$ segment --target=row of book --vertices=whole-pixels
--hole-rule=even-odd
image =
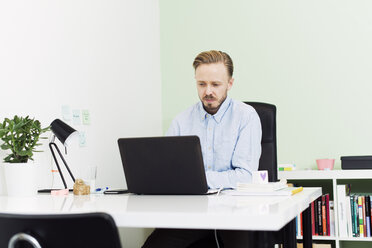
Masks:
[[[351,194],[351,184],[346,184],[344,185],[337,185],[337,190],[338,204],[337,208],[338,222],[338,231],[339,237],[372,237],[372,195],[360,194]],[[311,203],[311,213],[312,235],[315,236],[335,236],[335,219],[334,202],[329,198],[329,194],[323,194],[323,195]],[[297,234],[303,236],[302,223],[302,214],[297,219]]]
[[[350,193],[350,185],[349,184],[345,185],[337,185],[338,200],[339,232],[340,237],[372,237],[371,228],[372,225],[371,220],[371,208],[372,204],[371,202],[372,198],[371,195],[353,194]]]
[[[311,203],[311,212],[312,234],[314,236],[335,236],[335,231],[334,208],[334,202],[329,199],[329,195],[328,193],[321,196],[317,199]]]
[[[315,236],[335,236],[335,231],[334,208],[334,202],[329,199],[329,194],[324,194],[317,199],[311,203],[311,213],[312,235]],[[302,214],[297,217],[297,230],[299,234],[303,235],[302,222]]]

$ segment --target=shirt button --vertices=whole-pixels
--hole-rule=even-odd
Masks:
[[[213,129],[209,128],[207,129],[210,131]]]
[[[208,166],[208,169],[211,169],[211,166]]]
[[[211,150],[211,147],[208,147],[208,150]]]

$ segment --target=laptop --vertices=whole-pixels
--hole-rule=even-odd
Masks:
[[[162,195],[193,195],[206,194],[208,190],[203,161],[199,137],[195,136],[167,136],[163,137],[124,138],[118,140],[119,147],[128,190],[131,193],[139,194]]]

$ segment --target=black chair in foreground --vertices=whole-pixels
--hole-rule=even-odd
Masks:
[[[85,247],[94,248],[120,248],[121,246],[118,231],[115,223],[112,217],[105,213],[64,214],[52,215],[32,215],[10,214],[0,213],[0,247],[17,248],[67,248],[81,248]]]

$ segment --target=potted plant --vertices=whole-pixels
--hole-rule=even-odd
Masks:
[[[39,152],[35,147],[42,145],[38,142],[42,139],[46,139],[46,137],[41,137],[42,134],[49,130],[49,127],[41,128],[41,125],[39,121],[34,119],[30,119],[29,116],[24,117],[20,117],[16,115],[13,119],[5,118],[3,122],[0,122],[0,139],[4,142],[1,145],[1,149],[11,152],[3,159],[4,174],[6,185],[8,195],[33,195],[37,193],[37,184],[36,180],[37,176],[37,163],[32,163],[34,152]]]

